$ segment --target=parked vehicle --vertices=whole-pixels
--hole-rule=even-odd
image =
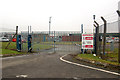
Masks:
[[[115,40],[112,39],[110,39],[105,41],[108,43],[111,43]]]
[[[12,42],[16,42],[16,38],[14,38],[13,37]]]
[[[9,39],[5,37],[0,37],[0,42],[9,42]]]
[[[21,41],[22,43],[26,43],[27,42],[24,38],[20,38],[23,39]],[[16,38],[14,38],[13,37],[12,42],[16,42]]]
[[[119,38],[114,40],[116,41],[114,42],[119,42]]]

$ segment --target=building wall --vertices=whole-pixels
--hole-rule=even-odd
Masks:
[[[62,41],[81,41],[81,36],[77,36],[76,34],[76,36],[72,35],[73,36],[62,36]]]

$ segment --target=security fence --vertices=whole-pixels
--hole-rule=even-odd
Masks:
[[[103,33],[104,29],[104,25],[101,25],[99,28],[99,39],[98,44],[99,42],[98,54],[103,54],[104,55],[104,59],[106,59],[106,60],[115,62],[118,61],[118,56],[119,42],[119,29],[118,22],[120,21],[115,21],[117,22],[107,23],[106,30],[106,35],[105,33],[106,37],[106,40],[105,45],[106,43],[105,48],[105,53],[103,53],[103,45],[104,47],[103,43],[103,39],[104,31]]]
[[[67,52],[65,51],[69,52],[67,51],[72,52],[80,52],[81,36],[80,32],[78,31],[66,31],[68,32],[64,31],[65,32],[61,31],[52,31],[49,33],[48,31],[36,32],[38,31],[34,31],[31,33],[32,37],[32,51],[35,52],[47,51],[48,52],[60,52],[58,51],[63,52],[61,51]],[[22,49],[23,51],[27,50],[26,47],[27,49],[27,45],[26,43],[22,43],[22,47],[23,45]],[[27,40],[26,37],[27,39],[27,33],[25,33],[21,32],[22,37]]]
[[[28,40],[28,32],[26,31],[22,31],[21,34],[21,51],[24,52],[28,52],[28,42],[27,44]]]

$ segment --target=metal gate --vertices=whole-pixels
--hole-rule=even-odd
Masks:
[[[48,31],[44,31],[40,32],[35,31],[31,33],[32,37],[32,52],[42,52],[40,51],[49,52],[80,52],[80,51],[81,45],[80,47],[81,41],[81,35],[79,31],[52,31],[49,33]],[[27,30],[26,32],[21,32],[22,40],[23,40],[22,45],[22,51],[28,51],[28,46],[27,42],[28,36]]]
[[[64,31],[56,31],[55,33],[54,31],[55,37],[55,51],[58,51],[63,52],[61,51],[66,52],[80,52],[80,46],[81,42],[80,44],[81,40],[81,36],[80,32],[75,31],[77,32],[71,31],[72,32],[69,31],[65,32],[67,31],[62,32]]]
[[[48,51],[53,52],[80,52],[81,36],[80,32],[72,32],[66,31],[68,32],[63,31],[65,32],[61,31],[51,31],[50,33],[45,31],[43,32],[32,32],[32,51],[36,52],[45,51],[50,52]]]
[[[51,53],[54,49],[54,47],[53,44],[54,46],[53,39],[54,38],[50,38],[48,32],[44,32],[46,31],[42,32],[32,32],[32,51],[35,52],[46,51],[50,51]],[[51,35],[53,35],[52,33]]]
[[[22,31],[21,34],[21,48],[22,52],[28,52],[28,42],[27,44],[28,40],[28,32],[26,31]]]

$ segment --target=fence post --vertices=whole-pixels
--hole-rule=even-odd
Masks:
[[[103,53],[105,56],[105,52],[106,46],[105,48],[106,44],[106,27],[107,23],[106,25],[107,21],[102,17],[100,18],[103,20],[104,24],[104,28],[103,41]]]
[[[98,51],[99,41],[99,25],[95,20],[94,23],[98,26],[93,25],[96,27],[96,55],[98,55]]]
[[[16,26],[16,51],[17,49],[17,42],[18,30],[18,26]]]
[[[95,54],[97,54],[96,43],[96,33],[95,31],[94,43],[94,50]],[[98,27],[94,24],[92,25],[95,25],[93,26],[97,28]]]
[[[118,21],[119,33],[119,44],[118,57],[118,63],[120,63],[120,20],[119,22],[120,18],[120,11],[118,10],[117,9],[118,17],[119,15]]]
[[[83,28],[83,24],[81,24],[81,40],[82,42],[82,38]],[[82,43],[81,46],[81,53],[85,54],[84,53],[84,52],[82,48]]]

